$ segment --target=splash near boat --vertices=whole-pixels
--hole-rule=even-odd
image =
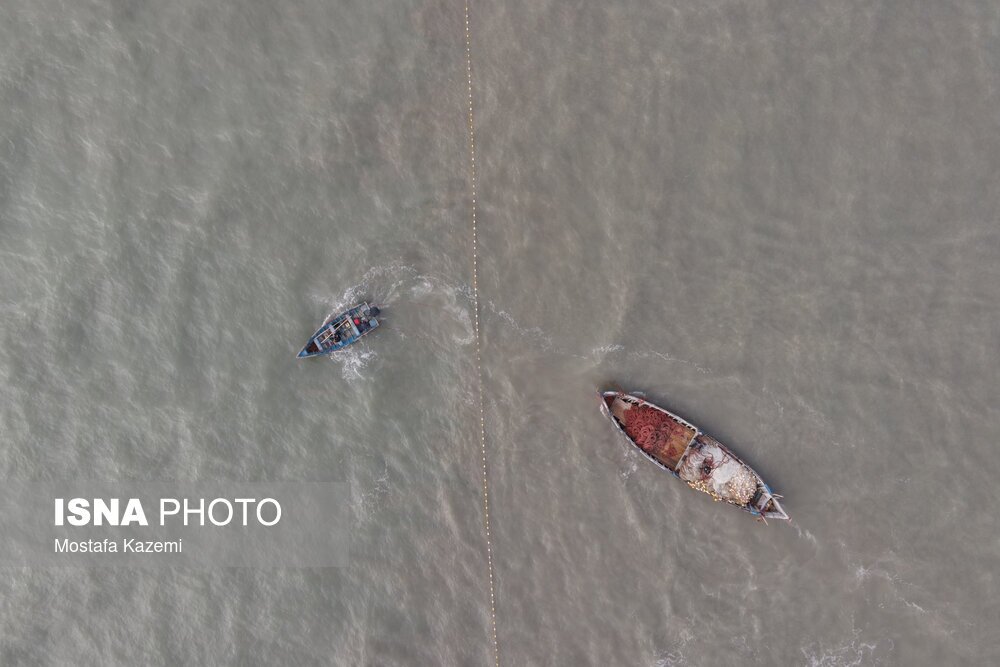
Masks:
[[[781,496],[774,493],[757,473],[724,445],[676,415],[633,394],[613,391],[601,393],[603,411],[626,437],[651,461],[688,484],[691,488],[707,493],[715,500],[732,504],[762,519],[790,520],[778,501]]]
[[[380,309],[365,302],[357,305],[343,312],[328,318],[323,324],[312,336],[302,350],[298,353],[297,358],[304,358],[322,355],[340,350],[355,343],[381,325],[377,318],[380,314]]]

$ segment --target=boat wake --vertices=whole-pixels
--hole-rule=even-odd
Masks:
[[[654,664],[657,667],[681,667],[690,664],[687,660],[682,652],[674,652],[668,651],[658,655]]]
[[[383,309],[381,320],[390,324],[378,337],[397,336],[403,339],[410,335],[428,339],[433,345],[442,345],[450,351],[457,345],[463,347],[473,344],[475,339],[472,315],[466,302],[470,294],[465,286],[451,284],[442,276],[421,273],[414,267],[397,261],[369,268],[358,282],[348,287],[338,297],[314,294],[315,300],[323,302],[328,310],[327,319],[364,300]],[[367,372],[379,357],[376,351],[378,347],[369,340],[362,344],[344,348],[329,356],[331,361],[340,364],[344,381],[363,380],[371,374]],[[440,323],[448,323],[452,333],[443,337],[429,332]],[[427,317],[432,312],[435,322],[430,326],[421,326],[422,319]],[[391,322],[401,322],[400,326],[393,326]]]
[[[339,297],[331,301],[328,295],[317,295],[317,299],[327,304],[330,309],[328,316],[341,311],[364,299],[377,306],[390,305],[401,295],[405,293],[406,285],[419,275],[416,268],[397,262],[392,262],[387,264],[375,266],[366,271],[359,282],[346,288]]]
[[[689,366],[693,368],[701,374],[713,374],[713,370],[694,361],[679,358],[672,355],[654,350],[629,350],[624,346],[620,344],[607,344],[602,346],[596,347],[591,351],[591,356],[600,360],[613,355],[623,355],[631,358],[644,360],[657,359],[672,363],[677,363]]]
[[[490,311],[508,323],[508,329],[516,333],[525,339],[539,343],[542,350],[548,352],[554,351],[555,347],[551,337],[544,332],[540,327],[525,327],[519,324],[517,320],[509,313],[495,305],[492,301],[487,301],[486,304]]]
[[[623,455],[625,459],[620,470],[620,474],[623,480],[628,480],[634,472],[635,473],[638,469],[639,457],[631,452],[626,450]]]
[[[347,348],[331,355],[328,357],[334,362],[340,364],[342,376],[345,381],[352,381],[366,379],[366,375],[362,372],[373,362],[378,358],[377,353],[369,347],[355,347]]]
[[[828,646],[821,642],[814,642],[799,649],[810,667],[826,667],[857,666],[871,664],[878,664],[886,660],[894,648],[894,641],[889,638],[883,638],[872,640],[865,640],[861,638],[861,630],[854,629],[851,638],[836,646]]]
[[[354,484],[351,485],[352,497],[351,507],[357,520],[363,522],[370,518],[372,514],[376,512],[381,508],[383,498],[389,493],[389,474],[387,462],[383,460],[383,468],[380,474],[371,480],[369,485]]]

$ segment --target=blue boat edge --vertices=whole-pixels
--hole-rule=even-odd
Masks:
[[[328,317],[310,338],[295,357],[299,359],[321,356],[336,352],[352,345],[381,325],[379,318],[381,310],[365,301],[343,311]]]

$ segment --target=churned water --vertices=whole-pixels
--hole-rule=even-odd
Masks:
[[[1000,265],[1000,12],[992,2],[689,3],[637,1],[582,3],[519,1],[472,4],[471,32],[478,163],[481,323],[500,657],[504,665],[758,665],[989,664],[1000,660],[998,328]],[[0,421],[0,471],[6,479],[345,481],[351,483],[354,524],[349,567],[324,569],[7,569],[0,578],[0,661],[4,664],[491,664],[490,617],[481,492],[473,313],[463,3],[446,0],[402,2],[121,2],[9,0],[0,5]],[[598,413],[595,390],[611,384],[644,391],[739,451],[784,497],[794,525],[766,527],[683,486],[632,452]],[[337,359],[295,361],[294,354],[326,314],[363,297],[385,306],[386,327]]]

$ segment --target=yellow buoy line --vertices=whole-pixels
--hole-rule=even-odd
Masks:
[[[485,424],[480,325],[479,321],[480,305],[478,286],[477,190],[477,179],[473,106],[470,14],[468,0],[464,6],[468,100],[468,124],[470,167],[472,239],[472,263],[473,275],[472,280],[474,311],[474,327],[476,350],[477,379],[480,415],[479,426],[482,461],[482,490],[489,582],[491,630],[495,666],[499,667],[500,661],[497,635],[496,606],[490,515]]]

